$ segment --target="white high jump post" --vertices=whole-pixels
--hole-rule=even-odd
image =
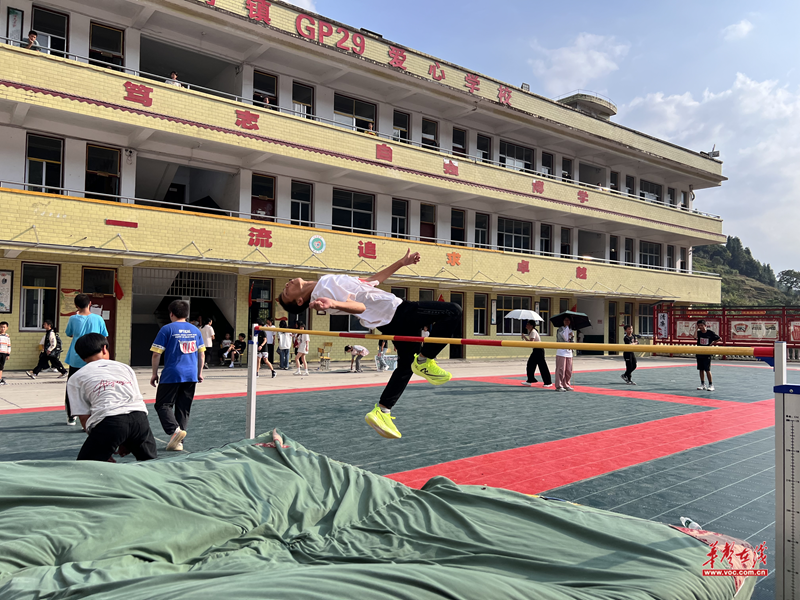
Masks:
[[[248,341],[247,356],[247,368],[248,372],[247,381],[247,409],[246,422],[247,438],[251,439],[256,437],[256,375],[260,361],[257,356],[258,340],[258,333],[257,324],[252,324],[250,331],[251,335]]]

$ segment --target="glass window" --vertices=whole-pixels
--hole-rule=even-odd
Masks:
[[[377,107],[370,103],[338,94],[334,94],[334,120],[337,125],[358,131],[368,131],[370,123],[375,128]]]
[[[674,206],[676,205],[677,199],[676,192],[675,188],[667,188],[667,201],[669,205]]]
[[[395,287],[391,287],[390,290],[392,294],[399,298],[403,300],[407,299],[408,292],[408,288]]]
[[[548,175],[552,175],[554,170],[554,166],[555,162],[553,153],[542,152],[542,164],[541,173]]]
[[[408,143],[410,140],[410,115],[399,111],[395,110],[393,116],[393,138],[398,141]]]
[[[392,199],[392,237],[401,238],[408,238],[408,205],[407,201],[398,199]]]
[[[312,118],[314,114],[314,88],[297,82],[293,82],[292,98],[293,104],[293,109],[297,115],[307,118]]]
[[[467,155],[467,131],[453,127],[452,150],[454,155],[464,157]]]
[[[438,130],[438,122],[422,118],[422,143],[423,147],[434,149],[439,149]]]
[[[625,193],[631,195],[635,195],[636,191],[636,181],[634,176],[628,175],[625,177],[626,183]]]
[[[476,213],[475,220],[475,246],[484,248],[488,247],[490,218],[488,214]]]
[[[256,174],[252,174],[251,181],[251,214],[257,219],[261,220],[274,221],[276,214],[275,187],[275,178],[273,177]]]
[[[51,54],[59,56],[64,56],[67,50],[68,22],[68,16],[38,7],[33,7],[33,28],[37,33],[37,41],[40,46],[43,53]]]
[[[645,180],[640,180],[640,191],[639,193],[640,197],[650,201],[662,203],[662,186]]]
[[[430,289],[421,289],[419,292],[419,302],[431,302],[435,300],[434,294],[434,290]]]
[[[487,335],[488,296],[485,294],[474,293],[473,318],[473,335]]]
[[[515,309],[531,309],[531,297],[509,296],[504,296],[498,295],[497,300],[497,311],[496,318],[498,335],[509,334],[521,335],[523,320],[517,319],[505,319],[505,315]]]
[[[367,233],[373,233],[373,218],[374,196],[346,190],[333,189],[333,208],[332,213],[334,230]]]
[[[560,298],[559,301],[559,313],[563,313],[569,310],[569,298]]]
[[[562,227],[561,232],[560,255],[563,256],[572,256],[571,241],[571,229],[569,228]]]
[[[248,323],[255,323],[260,319],[273,319],[272,304],[272,287],[273,281],[270,279],[249,279],[249,285],[250,295],[252,302],[249,307],[248,314]]]
[[[114,285],[116,277],[116,272],[112,269],[102,269],[84,268],[82,274],[83,278],[82,287],[82,292],[88,294],[95,294],[114,295]]]
[[[498,240],[497,244],[499,249],[517,252],[529,252],[531,249],[531,236],[532,226],[530,222],[514,220],[508,218],[500,217],[498,220]]]
[[[624,261],[626,265],[634,265],[634,240],[630,238],[625,238],[625,252]]]
[[[95,23],[91,23],[90,28],[90,43],[89,56],[91,64],[98,64],[102,66],[106,66],[111,65],[119,67],[123,65],[124,59],[124,54],[123,31],[115,28]]]
[[[564,158],[562,156],[562,180],[569,181],[573,180],[573,163],[572,159]]]
[[[688,268],[687,255],[688,255],[687,248],[681,247],[680,250],[680,262],[678,266],[679,269],[685,272],[688,272]]]
[[[550,326],[551,298],[540,298],[539,303],[538,314],[545,320],[541,322],[537,322],[540,334],[543,335],[550,335]]]
[[[618,254],[619,246],[619,240],[618,236],[610,236],[610,263],[619,263],[619,252]]]
[[[528,172],[533,172],[534,158],[534,150],[507,142],[501,140],[500,145],[500,164],[512,170]]]
[[[610,189],[615,191],[619,191],[619,181],[620,181],[618,172],[610,171]]]
[[[432,242],[436,241],[436,208],[434,205],[426,204],[420,204],[420,240]]]
[[[665,266],[669,269],[675,269],[675,246],[671,245],[667,245],[667,255],[666,260],[667,262]]]
[[[61,194],[61,190],[53,189],[62,187],[62,164],[63,140],[60,139],[28,134],[27,139],[27,148],[26,183],[32,184],[25,189],[33,191]],[[42,186],[52,186],[50,189]]]
[[[360,333],[369,333],[369,329],[364,327],[359,320],[357,315],[330,315],[330,331]]]
[[[313,185],[304,182],[292,181],[291,188],[291,224],[295,225],[312,226],[311,214],[313,195]]]
[[[661,255],[662,249],[661,244],[643,241],[640,241],[639,256],[639,265],[646,267],[661,267]]]
[[[452,209],[451,214],[451,240],[453,245],[459,245],[463,246],[466,240],[466,215],[465,211],[458,209]]]
[[[548,255],[552,254],[552,226],[548,224],[540,224],[540,245],[539,249],[540,253]]]
[[[264,107],[265,106],[274,109],[278,109],[278,84],[276,76],[265,73],[259,71],[255,71],[253,85],[253,100],[255,105]]]
[[[30,263],[22,263],[22,307],[20,319],[20,330],[41,330],[43,321],[49,319],[57,324],[58,274],[58,266]]]
[[[118,196],[119,189],[120,150],[92,145],[87,145],[87,163],[85,179],[85,189],[87,198],[115,200],[107,196]]]
[[[641,335],[653,335],[653,305],[639,304],[639,329],[638,333]]]
[[[623,306],[622,323],[623,326],[630,324],[632,324],[633,308],[633,303],[625,302]]]
[[[688,209],[689,199],[688,193],[682,190],[681,195],[681,208],[686,209]]]
[[[490,137],[479,134],[477,136],[477,157],[483,162],[491,162],[492,158],[492,141]]]

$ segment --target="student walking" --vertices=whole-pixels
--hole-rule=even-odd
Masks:
[[[309,353],[310,337],[308,334],[295,334],[295,346],[297,354],[295,359],[297,370],[293,375],[309,375],[306,359],[306,355]],[[305,329],[305,325],[302,323],[297,323],[296,327],[301,330]]]
[[[572,350],[568,349],[558,349],[556,353],[556,391],[574,391],[571,385],[572,373],[573,369],[572,362]],[[571,320],[569,317],[564,317],[563,324],[557,331],[556,342],[574,342],[574,331],[570,328]]]
[[[533,348],[528,360],[526,367],[527,380],[521,384],[525,386],[530,386],[537,381],[535,377],[535,370],[538,367],[545,388],[552,387],[552,383],[551,374],[545,358],[544,348]],[[522,333],[522,339],[525,341],[539,342],[541,339],[539,334],[535,327],[534,321],[526,321],[526,332]]]
[[[266,331],[266,345],[267,359],[269,364],[272,365],[274,362],[275,331]],[[274,327],[272,319],[266,319],[266,327],[270,328]]]
[[[458,304],[446,302],[411,302],[402,300],[392,293],[376,288],[401,268],[420,262],[420,254],[407,252],[403,258],[365,280],[345,275],[325,275],[317,281],[306,281],[300,278],[289,280],[278,299],[287,312],[299,314],[309,308],[339,315],[357,315],[362,325],[388,335],[418,336],[421,329],[435,324],[436,337],[452,337],[461,325],[462,309]],[[398,342],[394,343],[398,352],[398,364],[374,409],[366,415],[365,421],[383,437],[399,439],[401,435],[392,421],[391,410],[406,388],[413,374],[417,374],[436,386],[451,380],[451,374],[436,365],[435,358],[446,345],[426,343],[422,348],[418,342]]]
[[[365,347],[358,345],[349,346],[349,345],[344,348],[345,352],[349,352],[351,355],[351,359],[350,372],[362,373],[361,366],[361,361],[362,357],[366,356],[370,353]],[[355,361],[355,371],[353,367]]]
[[[86,364],[77,353],[75,349],[77,340],[84,335],[91,333],[99,333],[108,339],[108,333],[104,319],[99,315],[91,313],[91,297],[82,293],[75,297],[74,302],[77,312],[69,318],[65,332],[66,336],[72,338],[70,346],[65,357],[65,361],[69,367],[67,381],[80,369]],[[65,394],[65,404],[67,415],[67,425],[74,426],[77,422],[70,409],[69,386],[68,384]]]
[[[711,355],[706,355],[696,354],[697,369],[699,373],[701,385],[697,387],[697,390],[715,391],[712,379],[711,370]],[[701,319],[697,323],[697,345],[704,347],[716,345],[721,339],[715,332],[707,328],[705,321]],[[705,384],[704,376],[708,377],[708,385]]]
[[[203,369],[205,362],[205,348],[200,329],[185,321],[189,313],[189,304],[182,300],[176,300],[169,304],[169,310],[171,323],[162,327],[152,345],[152,368],[151,385],[157,388],[155,408],[164,431],[170,438],[166,450],[183,450],[183,441],[187,434],[188,421],[197,383],[203,381]],[[162,353],[164,357],[164,367],[159,380],[158,370]]]
[[[95,333],[90,333],[81,337],[74,342],[77,353],[86,364],[68,380],[72,413],[78,417],[88,436],[79,452],[77,460],[112,461],[112,454],[117,453],[122,456],[132,453],[138,462],[157,458],[156,444],[147,417],[148,413],[133,370],[128,365],[110,360],[107,337]]]
[[[293,344],[293,337],[291,333],[285,332],[278,332],[278,344],[279,362],[280,360],[279,368],[283,370],[289,370],[290,354]]]
[[[257,356],[258,362],[256,370],[256,376],[258,377],[262,360],[271,370],[272,378],[276,377],[276,372],[269,357],[269,354],[267,349],[268,337],[269,332],[259,329],[257,339]],[[261,328],[265,327],[265,321],[258,318],[257,323]]]
[[[214,350],[213,346],[215,338],[215,331],[213,327],[213,318],[209,317],[205,323],[200,329],[201,334],[203,338],[203,344],[206,349],[205,355],[206,361],[205,368],[209,368],[209,364],[213,361],[213,354]]]
[[[636,385],[636,384],[632,379],[632,373],[637,369],[637,360],[634,353],[625,351],[623,355],[626,367],[626,372],[620,376],[627,384]],[[625,334],[623,340],[625,344],[638,345],[638,338],[633,333],[633,328],[631,324],[627,324],[624,328],[624,332]]]
[[[5,364],[10,357],[11,349],[11,342],[10,337],[7,333],[8,328],[8,324],[5,320],[0,323],[0,385],[5,385],[7,384],[3,376],[3,372]]]
[[[47,319],[43,323],[43,327],[45,332],[39,344],[42,348],[37,366],[31,371],[26,371],[26,375],[32,379],[36,379],[41,371],[50,368],[56,369],[60,374],[59,379],[66,377],[68,373],[62,364],[59,357],[62,350],[61,341],[55,328],[52,320]]]

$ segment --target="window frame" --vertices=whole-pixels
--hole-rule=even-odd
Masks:
[[[652,182],[642,179],[639,180],[639,197],[647,201],[663,203],[663,185]],[[651,200],[645,196],[647,193],[656,197],[655,200]],[[650,191],[655,190],[657,191]]]
[[[394,109],[393,112],[393,130],[392,139],[398,142],[405,143],[411,143],[411,115],[408,113]],[[406,128],[398,127],[395,119],[399,115],[406,117]],[[398,135],[398,132],[405,132],[405,137]]]
[[[574,181],[574,162],[572,158],[561,156],[561,180],[569,182]],[[567,170],[567,164],[569,167]],[[565,177],[565,174],[569,176]]]
[[[671,207],[676,207],[678,202],[676,188],[668,187],[667,190],[667,202]]]
[[[489,213],[481,213],[475,212],[474,245],[477,248],[490,248],[491,216]],[[486,226],[485,230],[478,227],[478,216],[486,217]],[[483,241],[479,241],[478,231],[485,232],[485,235]]]
[[[352,131],[364,132],[369,130],[368,125],[371,121],[373,125],[373,131],[377,132],[378,112],[378,108],[377,104],[344,94],[338,92],[334,92],[334,124],[339,127],[348,128]],[[372,121],[358,116],[356,106],[358,102],[373,108],[373,117]],[[352,114],[340,112],[336,110],[336,103],[337,97],[352,102]],[[337,114],[343,117],[348,117],[352,118],[352,124],[348,125],[343,122],[338,122],[336,118]],[[358,121],[364,122],[366,126],[359,126]]]
[[[422,120],[421,131],[421,147],[434,150],[440,150],[439,122],[423,116]],[[435,132],[432,144],[426,141],[425,127],[426,123],[433,124],[435,128]]]
[[[419,302],[428,301],[436,301],[435,290],[430,288],[420,288],[418,291],[418,296]],[[423,292],[430,292],[431,298],[431,300],[422,300],[421,296]]]
[[[550,152],[541,151],[541,167],[539,171],[541,174],[551,179],[554,175],[555,163],[555,154]],[[549,167],[545,166],[545,157],[549,157],[550,163]],[[547,168],[547,171],[543,170]]]
[[[639,249],[638,266],[643,268],[654,269],[662,269],[662,261],[663,245],[660,243],[651,242],[644,240],[639,240]],[[658,253],[645,250],[652,250],[657,247]],[[642,261],[644,257],[648,257],[647,262]],[[655,257],[656,262],[652,262],[653,257]]]
[[[488,314],[490,307],[489,294],[477,292],[473,294],[473,318],[472,320],[473,336],[489,336]],[[484,299],[484,307],[478,307],[477,305],[478,296]],[[476,324],[480,325],[483,331],[477,331]]]
[[[666,263],[665,267],[669,270],[674,271],[676,266],[676,260],[675,246],[667,244],[666,249]]]
[[[610,171],[609,186],[612,191],[620,192],[620,173],[617,171]]]
[[[376,195],[354,190],[350,190],[342,188],[333,188],[332,192],[331,209],[331,222],[332,230],[337,231],[344,231],[366,235],[374,235],[375,230]],[[367,214],[367,211],[354,208],[354,194],[358,194],[371,197],[372,203],[372,208],[370,212],[370,229],[366,230],[354,227],[353,213]],[[336,210],[342,211],[349,210],[350,214],[350,228],[340,225],[333,224],[333,216]],[[337,206],[333,204],[334,200],[333,196],[337,191],[351,194],[350,203],[350,207],[348,208]]]
[[[392,198],[391,221],[391,237],[401,239],[409,239],[410,236],[409,231],[409,201],[397,198]],[[394,212],[395,202],[404,204],[404,215],[395,215]],[[404,232],[397,231],[396,223],[400,222],[402,220]]]
[[[535,238],[533,226],[533,222],[525,220],[502,216],[497,216],[497,249],[502,251],[529,254],[533,254],[532,247]],[[524,227],[527,226],[528,230],[528,234],[516,234],[516,224],[520,224]],[[518,237],[524,241],[526,237],[528,242],[527,247],[521,246],[519,248],[514,245]],[[505,231],[500,228],[503,221],[511,222],[512,226],[510,232]],[[506,236],[511,236],[512,242],[511,247],[505,244]],[[503,239],[501,244],[501,235]]]
[[[540,297],[537,303],[539,307],[537,311],[544,321],[537,322],[541,324],[539,331],[540,335],[545,336],[552,335],[551,330],[551,324],[549,320],[552,309],[552,299],[549,297]],[[546,309],[542,304],[546,302],[547,304]]]
[[[50,163],[57,164],[52,161],[41,159],[37,159],[29,157],[30,141],[30,137],[34,137],[58,140],[61,144],[59,168],[60,174],[59,179],[58,188],[63,188],[64,171],[64,157],[65,139],[53,136],[41,135],[37,133],[27,132],[26,137],[25,162],[25,189],[29,191],[36,191],[55,194],[64,194],[63,189],[60,189],[56,191],[46,185],[46,166],[43,167],[43,181],[41,185],[30,183],[30,162],[32,161],[45,163],[45,165]],[[88,149],[87,151],[87,160],[88,158]]]
[[[357,315],[353,314],[337,315],[331,314],[329,317],[329,330],[337,332],[358,333],[370,333],[370,329],[363,326],[360,322]],[[335,322],[343,320],[343,319],[347,319],[347,329],[342,329],[340,325],[334,325]]]
[[[279,84],[279,76],[257,69],[254,70],[253,85],[253,99],[254,105],[274,110],[278,110],[279,106],[279,93],[280,89]],[[275,93],[271,94],[264,90],[256,88],[256,75],[271,78],[275,80]],[[270,99],[269,104],[264,104],[255,100],[255,95],[257,92]]]
[[[623,256],[624,260],[623,264],[630,266],[635,266],[636,257],[635,252],[634,239],[626,237],[624,239],[624,245]],[[630,244],[630,249],[628,247]]]
[[[573,257],[572,246],[573,237],[572,234],[572,228],[562,226],[560,229],[559,252],[559,257]],[[564,242],[564,235],[566,230],[568,238],[566,245]],[[567,252],[564,251],[565,246],[567,247]]]
[[[609,235],[609,264],[620,264],[619,240],[619,236],[615,235]]]
[[[120,70],[125,66],[125,30],[121,28],[96,21],[90,21],[89,34],[89,44],[88,51],[89,61],[92,65]],[[117,64],[92,57],[92,52],[101,53],[108,53],[112,58],[116,57],[113,53],[107,50],[103,50],[92,47],[92,29],[94,26],[101,27],[114,31],[119,32],[121,37],[120,53],[117,57],[119,60],[119,64]]]
[[[654,328],[653,305],[651,305],[640,303],[638,306],[638,335],[652,336],[654,333]]]
[[[462,246],[466,246],[467,218],[467,212],[465,209],[453,208],[451,206],[451,216],[450,225],[451,223],[450,241],[451,245]],[[461,213],[463,217],[463,226],[459,228],[454,225],[454,215],[456,212]],[[460,239],[456,239],[456,232],[460,230]]]
[[[310,119],[316,119],[315,110],[316,91],[314,86],[293,79],[292,84],[292,108],[294,116]],[[299,102],[295,100],[295,86],[306,88],[311,91],[311,103],[310,105],[303,102]],[[298,110],[296,106],[304,106],[311,110],[304,111]]]
[[[44,331],[41,325],[46,318],[43,308],[44,301],[43,294],[37,301],[39,308],[37,312],[37,327],[27,327],[24,325],[27,314],[25,299],[25,290],[31,289],[36,290],[55,290],[54,303],[54,313],[52,319],[57,328],[58,327],[59,309],[59,305],[60,301],[59,297],[61,266],[56,263],[50,263],[30,261],[22,261],[20,268],[20,297],[19,332],[37,332]],[[52,267],[56,269],[56,288],[44,287],[25,286],[24,271],[27,265]]]
[[[465,158],[468,154],[468,147],[469,141],[468,130],[457,127],[453,127],[453,133],[451,141],[451,149],[453,155]],[[457,131],[463,133],[464,139],[463,146],[459,146],[461,150],[456,150],[455,134]]]
[[[299,180],[292,179],[290,183],[290,212],[291,224],[301,226],[310,227],[314,227],[314,195],[315,189],[313,183]],[[309,202],[294,199],[294,185],[295,183],[309,186],[311,194]],[[299,205],[307,204],[308,206],[309,217],[307,223],[301,218],[296,219],[292,216],[294,211],[295,203]],[[277,206],[277,199],[276,201],[276,208]]]
[[[420,203],[420,215],[419,220],[420,232],[419,237],[420,241],[433,242],[437,242],[437,205],[428,203]],[[431,208],[433,213],[433,221],[423,221],[423,207]],[[423,225],[433,226],[433,235],[431,236],[423,234],[422,229]]]
[[[507,323],[504,315],[509,312],[518,308],[530,310],[533,304],[533,300],[531,296],[525,296],[506,294],[498,294],[496,297],[497,304],[496,313],[497,328],[496,335],[501,336],[519,336],[523,332],[521,319],[512,319]],[[511,308],[507,308],[503,305],[506,298],[510,299]],[[520,299],[519,307],[514,306],[514,299]],[[511,331],[504,331],[510,325]],[[514,331],[516,325],[520,331]],[[523,305],[527,299],[527,307]]]
[[[47,54],[64,57],[68,57],[69,49],[70,15],[68,13],[64,13],[45,7],[33,5],[31,15],[31,29],[37,30],[37,42],[39,42],[41,34],[48,36],[48,43],[54,34],[45,32],[36,26],[35,21],[37,11],[47,12],[66,19],[65,37],[56,36],[56,38],[64,40],[64,51],[60,50],[54,49],[48,45],[47,47],[42,46],[42,51]]]
[[[625,175],[625,193],[631,196],[637,196],[636,189],[636,177],[632,175]]]
[[[85,162],[84,191],[85,198],[94,198],[88,194],[97,194],[102,195],[96,199],[104,200],[110,200],[109,196],[120,196],[121,186],[121,161],[122,149],[90,143],[87,143],[86,147]],[[88,167],[89,151],[93,147],[112,151],[117,153],[117,174],[96,171],[90,171]],[[86,183],[86,176],[90,173],[102,177],[112,177],[116,178],[116,193],[112,194],[106,194],[102,192],[96,192],[87,190]]]
[[[277,179],[275,176],[253,172],[251,174],[251,203],[250,210],[253,211],[252,203],[252,199],[256,198],[260,200],[272,201],[273,210],[275,214],[271,215],[258,215],[255,213],[251,212],[251,218],[272,222],[275,222],[277,217]],[[268,179],[272,180],[272,197],[264,196],[255,194],[255,185],[254,185],[256,178]]]
[[[407,300],[408,296],[408,287],[390,286],[390,292],[394,295],[402,300]],[[397,291],[402,291],[402,294],[398,294]]]
[[[500,144],[499,163],[502,167],[519,172],[528,173],[535,173],[536,155],[535,149],[512,142],[501,139]],[[524,156],[525,152],[530,152],[530,161],[526,161]],[[509,148],[514,148],[514,158],[510,157],[509,152]],[[523,159],[517,159],[518,151],[522,151]],[[518,168],[516,162],[522,160],[523,166]],[[514,165],[509,167],[509,159],[514,160]]]
[[[539,244],[538,254],[549,256],[553,256],[553,225],[545,223],[540,223]],[[548,230],[548,235],[544,237],[543,232],[545,226]],[[546,241],[548,248],[547,251],[542,247]]]
[[[479,133],[477,135],[476,152],[476,156],[480,162],[489,163],[493,163],[492,156],[492,150],[493,140],[491,136]],[[482,139],[488,142],[488,151],[484,151],[480,148]]]
[[[115,268],[92,266],[83,265],[81,269],[81,292],[93,296],[101,295],[106,296],[114,296],[114,284],[117,279],[117,269]],[[113,273],[113,279],[110,290],[107,292],[90,292],[86,290],[86,283],[85,279],[87,270],[94,271],[107,271]]]

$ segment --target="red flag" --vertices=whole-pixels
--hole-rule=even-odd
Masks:
[[[251,284],[248,296],[248,304],[251,308],[253,302],[252,295],[253,289],[253,285],[254,285],[251,281]]]
[[[114,291],[115,298],[119,301],[120,300],[124,297],[124,293],[118,281],[115,276]]]

